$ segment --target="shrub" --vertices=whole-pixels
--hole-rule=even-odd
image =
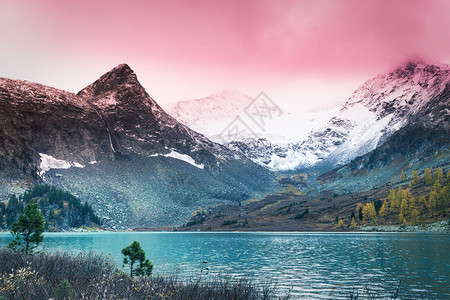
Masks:
[[[260,289],[245,279],[234,280],[227,277],[213,277],[208,280],[193,279],[183,283],[173,276],[157,276],[132,278],[124,273],[116,273],[114,265],[108,258],[91,253],[84,253],[74,256],[64,253],[59,253],[48,255],[24,255],[19,252],[14,252],[4,249],[0,249],[0,299],[61,299],[114,299],[199,299],[242,299],[246,300],[267,299],[289,299],[289,293],[279,297],[275,284],[265,284],[264,288]]]

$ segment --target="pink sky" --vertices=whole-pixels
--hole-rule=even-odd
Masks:
[[[126,62],[135,70],[139,79],[152,97],[161,104],[184,99],[203,97],[225,88],[234,88],[255,97],[262,90],[275,100],[286,106],[290,104],[310,108],[324,106],[336,101],[343,102],[357,86],[378,73],[388,71],[412,57],[420,57],[427,61],[450,63],[450,1],[441,0],[367,1],[356,0],[330,1],[313,0],[273,1],[258,0],[218,1],[173,1],[169,0],[147,1],[79,0],[75,1],[43,0],[2,0],[0,4],[0,76],[33,81],[76,92],[118,64]]]

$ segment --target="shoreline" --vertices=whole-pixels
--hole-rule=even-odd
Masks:
[[[213,231],[186,230],[182,231],[172,230],[165,230],[161,228],[144,228],[120,230],[113,230],[102,228],[91,229],[77,228],[72,228],[68,230],[54,231],[46,231],[43,233],[100,233],[104,232],[119,233],[127,233],[125,232],[134,233],[162,232],[169,233],[167,232],[207,233],[209,232],[214,233],[277,233],[275,232],[284,233],[353,233],[372,233],[376,232],[395,233],[439,233],[450,234],[450,218],[445,220],[437,221],[432,223],[420,225],[361,225],[353,230],[299,230],[279,230],[267,228],[266,230],[223,230]],[[0,233],[9,233],[11,232],[3,229]]]

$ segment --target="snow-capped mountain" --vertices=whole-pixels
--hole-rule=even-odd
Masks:
[[[329,169],[347,162],[374,149],[383,143],[387,138],[410,122],[420,109],[426,106],[430,100],[441,93],[449,82],[450,67],[446,65],[428,65],[418,61],[413,61],[391,72],[374,77],[358,88],[343,106],[339,109],[332,108],[327,111],[319,113],[297,113],[290,111],[277,120],[273,120],[267,128],[266,132],[258,133],[256,137],[249,136],[243,139],[229,140],[215,140],[236,151],[242,153],[254,161],[271,169],[282,171],[320,167]],[[194,127],[189,119],[183,117],[187,110],[181,108],[190,106],[189,111],[195,112],[200,110],[202,102],[185,101],[178,103],[178,109],[173,112],[187,124]],[[214,139],[213,131],[208,132],[209,125],[211,119],[201,114],[197,114],[196,123],[201,123],[197,130]],[[221,110],[225,101],[214,102],[214,98],[208,98],[208,111]]]
[[[166,107],[168,113],[177,120],[192,129],[203,134],[209,138],[214,140],[233,120],[237,116],[249,105],[255,100],[245,94],[232,90],[224,90],[211,95],[205,98],[181,101],[172,104]]]
[[[224,90],[204,98],[181,101],[167,105],[165,109],[169,114],[182,123],[192,129],[203,134],[214,141],[234,148],[233,142],[243,142],[246,144],[250,144],[260,140],[258,144],[272,145],[274,147],[285,145],[305,139],[310,131],[317,126],[326,122],[330,117],[338,112],[339,107],[332,107],[326,110],[318,112],[300,111],[296,111],[291,108],[287,110],[282,107],[277,107],[281,112],[279,116],[274,116],[270,119],[265,119],[266,123],[264,128],[260,128],[249,116],[248,112],[253,105],[257,104],[258,97],[254,98],[235,90]],[[232,136],[223,134],[225,129],[236,120],[237,117],[241,123],[241,128],[249,128],[237,136]],[[297,126],[300,122],[303,126]]]
[[[30,82],[0,78],[0,201],[12,193],[24,191],[19,189],[28,183],[43,182],[61,187],[89,201],[98,215],[105,219],[107,226],[119,228],[178,224],[186,219],[199,205],[206,206],[215,205],[232,200],[243,200],[273,187],[273,175],[262,167],[221,145],[213,142],[182,124],[166,113],[146,92],[129,66],[123,64],[109,71],[92,84],[76,94]],[[249,179],[248,172],[254,175]]]
[[[325,127],[311,132],[307,140],[293,149],[300,158],[298,167],[304,168],[320,164],[332,167],[343,164],[374,149],[382,144],[387,138],[410,122],[420,110],[428,105],[430,101],[442,93],[450,81],[450,66],[446,65],[437,66],[425,64],[415,60],[389,73],[380,75],[368,81],[357,89],[341,109],[338,115],[332,118]]]

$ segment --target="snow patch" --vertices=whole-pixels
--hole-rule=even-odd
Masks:
[[[167,154],[163,155],[166,157],[169,157],[184,161],[200,169],[204,169],[204,164],[197,164],[193,158],[185,154],[182,154],[177,152],[173,150],[171,150],[171,152]]]
[[[49,155],[41,153],[39,153],[41,161],[39,166],[41,171],[39,172],[39,176],[43,176],[45,172],[49,171],[51,169],[67,169],[71,167],[84,168],[84,165],[80,164],[81,163],[75,162],[71,163],[60,159],[55,158]]]

